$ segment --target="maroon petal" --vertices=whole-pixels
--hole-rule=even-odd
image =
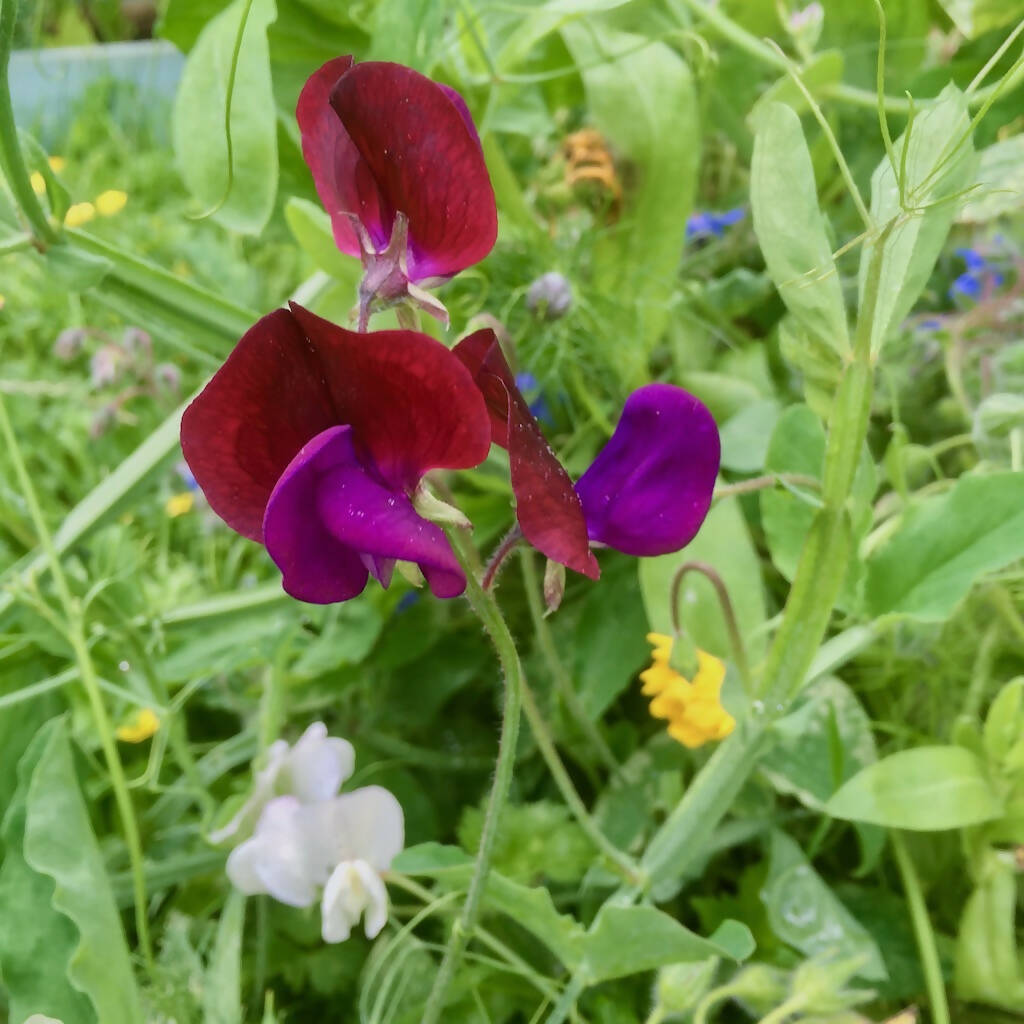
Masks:
[[[569,477],[546,441],[540,427],[515,383],[514,377],[493,331],[485,328],[460,341],[453,351],[472,374],[485,400],[490,418],[493,442],[509,450],[511,482],[516,501],[516,515],[524,535],[531,544],[549,558],[594,579],[599,577],[599,567],[590,549],[582,506]]]
[[[333,422],[351,424],[357,446],[368,455],[388,486],[397,491],[411,491],[425,472],[433,468],[461,469],[476,466],[486,457],[490,441],[490,428],[486,406],[469,372],[445,346],[426,335],[407,330],[380,331],[360,334],[341,328],[292,303],[291,309],[317,355],[337,413]]]
[[[320,363],[291,313],[279,309],[258,321],[240,340],[230,356],[183,415],[180,438],[185,459],[214,511],[231,527],[248,538],[261,542],[264,512],[275,484],[298,450],[321,431],[338,422]]]
[[[299,97],[296,114],[300,130],[303,156],[310,169],[318,195],[330,217],[336,244],[341,251],[356,257],[360,256],[361,248],[348,214],[356,214],[378,248],[385,248],[390,235],[395,212],[382,201],[371,172],[330,104],[331,91],[344,73],[353,66],[352,56],[342,56],[327,62],[308,79]]]
[[[329,100],[374,179],[382,201],[380,209],[388,238],[396,211],[408,216],[409,278],[414,281],[450,276],[482,259],[492,249],[497,233],[497,215],[494,195],[478,138],[467,121],[465,104],[457,104],[443,87],[408,67],[384,62],[354,64],[336,83]]]
[[[329,466],[332,444],[339,436],[347,440],[350,428],[338,426],[323,431],[301,449],[282,474],[269,499],[263,525],[263,534],[268,553],[283,574],[282,584],[287,593],[299,600],[320,604],[349,600],[362,592],[368,579],[368,569],[359,552],[334,536],[317,513],[318,495],[321,488],[325,459]]]
[[[613,435],[575,487],[582,502],[591,539],[635,556],[653,556],[680,550],[693,539],[708,513],[719,466],[720,445],[717,427],[710,413],[696,398],[680,388],[658,382],[638,389],[628,398]]]

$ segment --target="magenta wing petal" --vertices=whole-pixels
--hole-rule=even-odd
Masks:
[[[458,104],[446,89],[412,69],[387,62],[368,62],[353,65],[335,84],[329,100],[370,172],[382,199],[381,211],[389,238],[395,212],[402,211],[408,219],[409,280],[450,276],[482,259],[492,248],[498,231],[495,197],[477,135],[470,127],[464,102]]]
[[[180,430],[184,458],[214,511],[233,529],[251,539],[261,542],[264,514],[270,495],[285,468],[303,445],[326,428],[338,422],[320,363],[294,317],[287,310],[277,310],[258,321],[240,340],[230,356],[184,413]]]
[[[378,248],[383,250],[389,239],[395,212],[383,202],[372,174],[330,103],[331,90],[354,63],[351,56],[342,56],[327,62],[308,79],[299,97],[296,113],[300,131],[303,156],[310,169],[318,195],[331,220],[335,241],[341,251],[356,257],[361,255],[361,247],[347,214],[355,214],[365,227]]]
[[[426,335],[406,330],[380,331],[363,334],[347,331],[292,303],[292,310],[318,357],[338,416],[333,422],[351,424],[355,440],[389,487],[397,491],[411,491],[426,471],[435,468],[465,469],[478,465],[486,457],[490,441],[490,428],[486,406],[468,371],[445,346]]]
[[[512,487],[516,498],[517,519],[525,537],[534,547],[549,558],[594,579],[599,577],[599,567],[590,549],[582,506],[569,477],[544,437],[540,427],[515,383],[514,377],[493,331],[485,328],[460,341],[453,351],[473,375],[486,402],[491,424],[493,442],[508,449]]]
[[[576,485],[591,539],[634,556],[653,556],[680,550],[695,537],[709,510],[720,461],[720,445],[717,427],[709,411],[694,396],[675,386],[656,382],[636,390],[627,400],[614,434]]]
[[[349,600],[362,592],[368,580],[368,569],[359,552],[336,537],[322,520],[317,510],[325,475],[333,463],[335,445],[340,442],[351,450],[350,427],[336,426],[321,432],[300,450],[282,474],[269,499],[263,525],[264,542],[271,557],[282,573],[284,590],[296,599],[317,604],[325,604]]]

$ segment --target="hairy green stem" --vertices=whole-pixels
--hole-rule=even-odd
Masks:
[[[950,1014],[934,932],[931,924],[919,878],[902,836],[897,830],[890,830],[890,837],[907,900],[932,1014],[933,1024],[950,1024]]]
[[[139,945],[148,970],[152,973],[154,966],[153,950],[148,929],[146,887],[141,840],[123,766],[118,751],[111,722],[104,703],[99,680],[86,639],[81,604],[72,594],[25,463],[4,403],[0,397],[0,430],[31,517],[40,544],[48,561],[55,586],[65,614],[67,634],[95,721],[124,833],[132,871],[135,917]]]
[[[504,677],[504,697],[501,732],[494,779],[488,801],[475,864],[462,912],[455,922],[447,947],[424,1008],[421,1024],[437,1024],[443,1011],[449,986],[475,928],[493,853],[500,816],[508,797],[516,754],[524,681],[524,676],[516,645],[492,593],[483,590],[474,570],[476,560],[460,530],[455,528],[448,531],[452,546],[466,574],[467,582],[466,595],[471,607],[480,620],[495,646]]]

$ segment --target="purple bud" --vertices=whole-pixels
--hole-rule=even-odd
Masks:
[[[573,299],[571,284],[563,275],[554,271],[543,274],[530,285],[526,298],[526,305],[531,311],[548,320],[556,320],[565,315],[571,307]]]
[[[93,386],[99,388],[113,384],[118,378],[124,358],[124,352],[116,345],[109,344],[103,346],[95,352],[90,362],[90,373]]]
[[[175,395],[180,391],[182,376],[180,369],[172,363],[160,363],[154,369],[153,373],[154,381],[158,389]]]
[[[125,352],[131,354],[137,352],[143,352],[148,354],[152,349],[152,343],[150,335],[140,328],[129,326],[123,331],[121,345]]]
[[[82,327],[67,328],[60,332],[53,347],[53,354],[62,361],[69,361],[80,353],[88,336],[88,330]]]
[[[108,404],[101,407],[94,415],[89,427],[89,436],[93,439],[97,439],[107,432],[110,427],[114,425],[117,417],[117,409],[115,404]]]

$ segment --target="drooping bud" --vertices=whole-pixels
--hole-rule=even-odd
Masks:
[[[442,526],[453,526],[465,529],[472,529],[472,523],[460,510],[436,497],[422,480],[413,494],[413,505],[416,511],[422,518]]]
[[[545,602],[549,614],[558,610],[564,596],[566,572],[565,566],[548,558],[546,564],[543,585],[543,590]]]
[[[53,353],[55,357],[63,361],[69,361],[77,356],[82,350],[89,334],[88,329],[83,327],[65,328],[58,336],[53,347]]]

